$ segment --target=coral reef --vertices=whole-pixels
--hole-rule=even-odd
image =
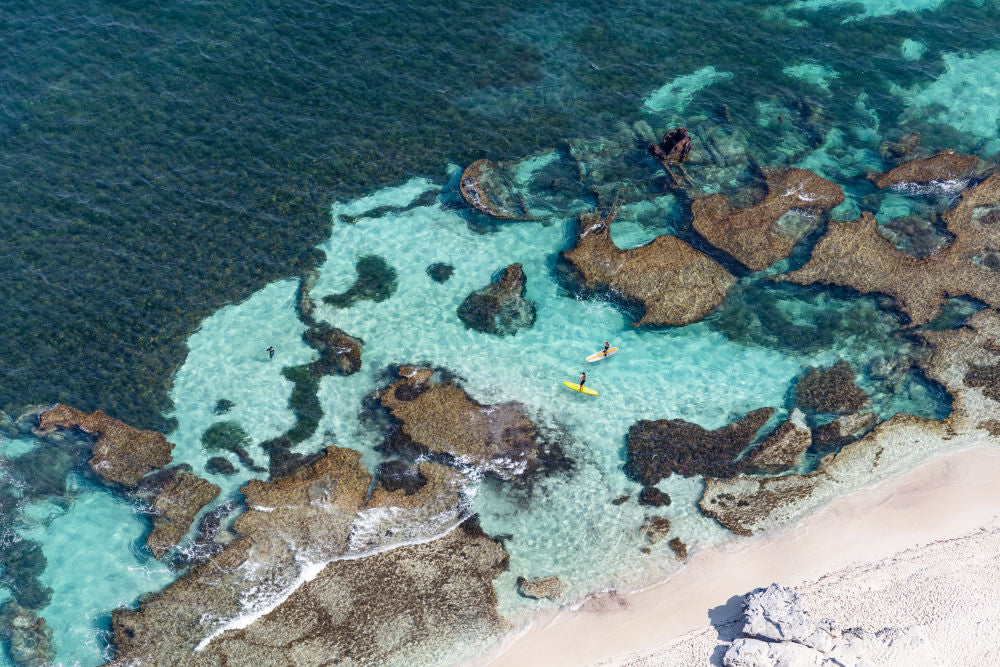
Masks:
[[[722,477],[733,475],[741,466],[735,459],[747,446],[761,427],[775,412],[775,408],[760,408],[749,413],[737,421],[715,430],[707,430],[698,425],[678,419],[649,421],[642,419],[631,426],[628,433],[625,472],[631,478],[650,487],[675,472],[684,476],[703,475]]]
[[[644,313],[637,325],[681,325],[698,321],[721,302],[736,279],[714,260],[675,237],[668,235],[659,236],[647,245],[627,250],[619,249],[611,239],[610,228],[617,211],[613,209],[604,219],[596,213],[584,213],[579,215],[576,241],[574,247],[561,253],[560,257],[572,270],[574,278],[585,291],[610,290],[643,307]]]
[[[817,244],[808,263],[800,269],[784,275],[781,279],[799,284],[830,284],[849,287],[863,294],[882,293],[892,297],[900,310],[907,314],[914,325],[926,324],[936,318],[944,302],[950,297],[967,296],[995,307],[1000,306],[1000,272],[989,267],[988,256],[1000,251],[1000,225],[993,224],[990,214],[981,215],[977,209],[996,207],[1000,200],[1000,172],[996,172],[974,187],[963,191],[957,204],[943,215],[948,231],[955,237],[950,245],[938,253],[919,259],[900,251],[877,231],[878,223],[871,214],[865,213],[855,222],[831,222],[826,233]]]
[[[789,256],[797,242],[816,225],[781,225],[782,216],[795,209],[814,215],[838,206],[845,200],[841,188],[809,171],[795,168],[762,168],[766,191],[763,201],[748,208],[734,209],[725,195],[717,194],[695,200],[692,204],[693,227],[712,244],[728,253],[745,266],[754,270],[764,270],[776,262]]]
[[[535,304],[524,298],[526,287],[526,278],[520,264],[512,264],[506,268],[497,280],[467,296],[459,306],[457,312],[459,317],[468,328],[501,336],[515,334],[519,329],[531,327],[535,320]]]
[[[380,402],[399,423],[398,430],[379,448],[406,454],[429,453],[445,455],[446,460],[478,466],[502,476],[522,474],[534,466],[539,454],[540,436],[537,428],[518,403],[483,405],[473,400],[459,387],[451,381],[433,381],[433,370],[405,366],[399,369],[400,379],[388,386],[379,396]]]

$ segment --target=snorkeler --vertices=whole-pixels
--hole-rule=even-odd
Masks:
[[[273,346],[269,346],[266,351],[268,352],[270,360],[271,359],[273,359],[275,353],[275,349]]]

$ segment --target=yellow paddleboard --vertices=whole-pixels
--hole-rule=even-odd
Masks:
[[[585,386],[581,387],[579,384],[566,381],[564,381],[564,385],[569,388],[576,391],[589,395],[595,396],[599,395],[597,391]]]
[[[593,354],[587,357],[586,360],[588,362],[595,362],[610,356],[619,350],[619,347],[611,347],[606,353],[602,351]]]

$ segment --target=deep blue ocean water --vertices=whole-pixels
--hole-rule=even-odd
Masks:
[[[402,275],[399,295],[381,304],[363,303],[338,315],[337,325],[366,339],[365,373],[321,386],[326,419],[309,449],[326,429],[374,463],[373,434],[358,430],[356,406],[384,367],[405,355],[456,368],[481,400],[517,399],[579,429],[592,418],[562,396],[548,397],[547,382],[567,362],[555,340],[591,334],[571,327],[585,318],[603,333],[629,341],[637,358],[669,356],[671,372],[648,385],[660,398],[638,411],[625,402],[590,434],[595,454],[581,476],[600,488],[593,506],[631,488],[619,469],[623,431],[637,418],[681,417],[713,428],[750,409],[783,401],[791,379],[805,366],[844,356],[862,368],[911,345],[896,316],[872,298],[746,282],[704,323],[655,333],[635,332],[614,304],[570,299],[551,275],[551,259],[566,243],[565,219],[543,230],[512,224],[481,235],[454,199],[454,168],[482,157],[513,161],[609,136],[623,123],[647,122],[657,132],[681,123],[723,126],[761,164],[805,166],[842,185],[849,196],[837,218],[875,210],[882,221],[941,208],[933,198],[874,193],[863,177],[866,170],[886,168],[877,148],[882,140],[916,129],[929,150],[948,147],[989,157],[1000,153],[1000,8],[996,2],[806,0],[802,2],[606,3],[330,3],[94,2],[0,3],[0,333],[0,408],[16,416],[27,406],[63,402],[171,433],[177,461],[205,462],[199,438],[219,397],[235,401],[234,413],[256,442],[283,433],[294,421],[280,367],[262,364],[261,349],[274,343],[288,364],[308,359],[292,306],[294,277],[321,266],[320,291],[341,291],[351,283],[358,254],[385,256]],[[83,464],[23,438],[2,441],[1,595],[32,602],[53,629],[59,661],[96,665],[107,652],[105,631],[110,610],[177,577],[141,547],[147,524],[132,506],[78,475]],[[478,339],[442,315],[507,262],[525,263],[531,297],[541,304],[539,326],[528,335],[542,352],[498,374],[491,361],[513,344]],[[947,399],[917,376],[890,393],[870,373],[861,376],[883,418],[902,410],[936,417],[947,411]],[[637,205],[614,230],[619,245],[634,245],[684,225],[685,214],[666,205],[651,211]],[[514,563],[543,569],[574,540],[572,527],[512,546]],[[455,279],[444,293],[417,279],[444,237],[466,251]],[[613,573],[593,559],[565,577],[577,591],[619,581],[648,566],[624,559]],[[330,209],[357,213],[443,191],[453,197],[409,211],[383,213],[350,227],[335,222]],[[711,540],[713,526],[681,508],[695,490],[676,480],[674,520],[691,544]],[[500,534],[516,520],[486,493],[478,506],[485,527]],[[107,582],[65,564],[94,558],[94,550],[115,574]],[[625,386],[629,369],[608,370],[607,386]],[[626,552],[633,543],[614,535],[598,545]],[[100,533],[98,516],[116,524],[112,534]],[[245,475],[224,482],[232,495]],[[569,501],[582,484],[558,491]]]

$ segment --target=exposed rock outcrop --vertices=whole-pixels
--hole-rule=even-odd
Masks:
[[[137,497],[147,499],[153,519],[153,529],[147,537],[146,543],[155,558],[159,559],[170,549],[177,545],[187,532],[199,510],[217,497],[221,491],[219,487],[193,474],[189,465],[184,464],[159,471],[142,479],[132,494]]]
[[[667,131],[658,144],[650,143],[647,150],[650,155],[662,162],[684,162],[691,150],[692,144],[691,138],[685,127],[678,127],[673,130]]]
[[[468,328],[483,332],[502,336],[515,334],[519,329],[531,327],[534,323],[536,314],[534,303],[524,298],[526,287],[526,278],[520,263],[508,266],[496,281],[468,295],[458,308],[458,315]]]
[[[681,325],[698,321],[722,301],[737,280],[718,263],[679,239],[669,235],[659,236],[648,244],[628,250],[619,249],[611,239],[610,229],[617,211],[613,210],[604,219],[596,213],[580,213],[575,247],[561,253],[561,258],[572,269],[574,278],[585,291],[610,290],[643,307],[644,313],[637,325]]]
[[[524,577],[518,577],[517,584],[519,593],[523,596],[538,599],[546,598],[554,601],[560,598],[564,589],[564,585],[558,577],[554,576],[548,576],[534,579],[527,579]]]
[[[834,208],[843,202],[844,196],[840,187],[806,170],[795,168],[762,168],[767,193],[762,202],[749,208],[733,209],[725,195],[716,194],[696,200],[692,203],[693,227],[712,244],[728,253],[751,270],[762,270],[790,255],[795,245],[817,225],[781,225],[782,217],[791,210],[798,210],[814,215]]]
[[[139,610],[118,609],[111,620],[117,652],[114,664],[273,664],[295,654],[300,664],[324,664],[348,658],[362,664],[401,664],[418,656],[428,643],[452,640],[469,631],[491,638],[509,628],[496,611],[492,579],[506,564],[506,552],[471,523],[452,529],[467,514],[469,503],[462,476],[446,467],[424,462],[419,468],[428,483],[416,493],[390,492],[377,485],[369,496],[371,477],[359,463],[360,452],[331,447],[317,460],[274,482],[252,481],[242,489],[248,508],[237,519],[232,530],[241,537],[156,595],[144,599]]]
[[[805,376],[795,386],[795,402],[797,406],[809,412],[842,414],[857,412],[868,400],[867,394],[855,384],[855,374],[853,368],[846,361],[840,360],[828,368],[811,367]]]
[[[775,412],[775,408],[760,408],[749,413],[739,420],[715,430],[707,430],[698,425],[678,419],[649,421],[642,419],[629,428],[627,442],[627,461],[624,469],[628,476],[649,487],[675,472],[685,476],[706,475],[723,477],[733,475],[739,468],[736,458],[747,446],[761,427]]]
[[[757,589],[744,597],[744,625],[742,631],[745,636],[736,639],[725,653],[722,663],[727,667],[760,667],[776,665],[791,667],[820,667],[828,665],[911,664],[922,655],[923,636],[919,629],[885,628],[876,632],[869,632],[862,628],[841,629],[831,620],[814,621],[797,593],[792,589],[773,583],[767,588]],[[891,663],[882,661],[891,656]]]
[[[539,435],[537,427],[527,416],[522,405],[515,403],[483,405],[473,400],[456,383],[446,380],[434,381],[432,370],[403,367],[399,371],[400,379],[387,387],[379,396],[381,403],[399,423],[398,431],[380,448],[405,454],[433,453],[446,456],[450,462],[461,462],[486,469],[505,477],[523,473],[533,466],[539,454]]]
[[[831,222],[826,233],[817,244],[808,263],[800,269],[784,275],[780,279],[799,284],[829,284],[849,287],[864,294],[877,293],[887,294],[895,300],[897,307],[908,315],[914,325],[926,324],[936,318],[946,298],[968,296],[994,307],[1000,307],[1000,265],[991,260],[1000,250],[1000,227],[984,208],[995,207],[1000,203],[1000,172],[996,172],[973,188],[963,191],[957,204],[942,216],[954,239],[943,251],[919,259],[901,251],[879,233],[877,220],[867,212],[854,222]]]
[[[55,429],[78,429],[94,437],[93,455],[89,462],[93,471],[109,482],[132,487],[146,474],[169,463],[171,459],[170,453],[174,446],[160,433],[135,428],[109,416],[99,409],[88,414],[63,404],[41,413],[38,432],[42,435]]]
[[[956,180],[968,175],[978,166],[980,160],[976,156],[961,154],[947,149],[929,158],[913,160],[904,163],[885,173],[871,172],[866,176],[875,186],[881,189],[907,183],[924,184],[936,181],[945,181]]]
[[[460,191],[466,202],[476,210],[490,216],[502,219],[524,219],[528,217],[523,198],[516,193],[508,176],[500,165],[488,159],[481,159],[469,165],[463,172],[460,182]]]
[[[794,409],[787,421],[781,424],[758,446],[752,450],[746,459],[747,466],[754,471],[762,473],[777,473],[786,471],[799,465],[806,451],[812,443],[812,432],[805,423],[803,413]]]

